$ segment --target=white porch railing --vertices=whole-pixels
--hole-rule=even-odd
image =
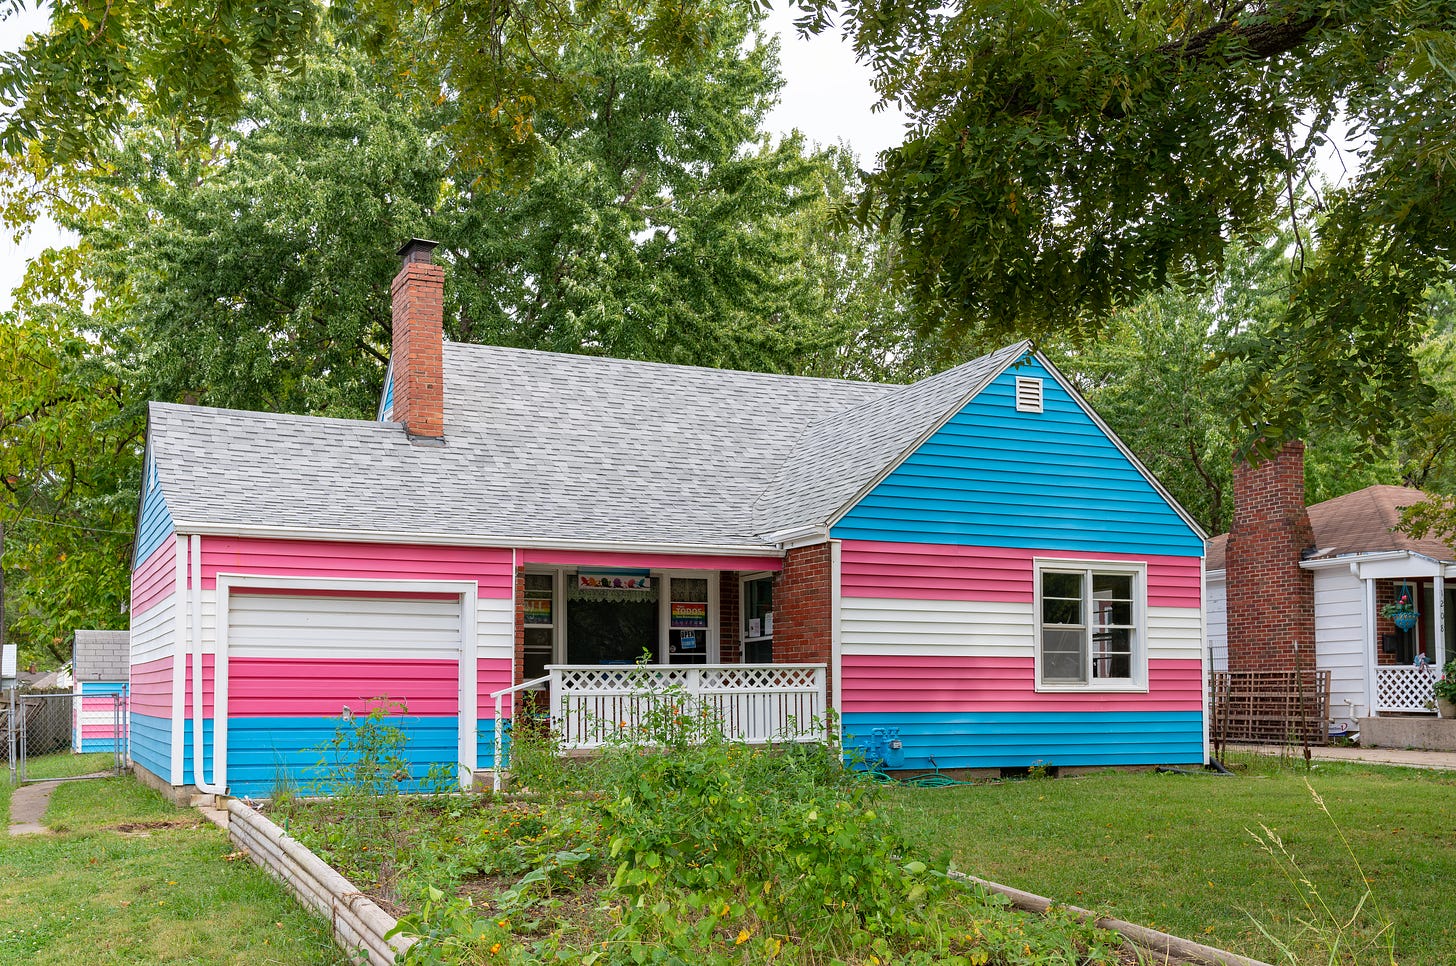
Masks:
[[[1429,712],[1433,710],[1434,695],[1433,686],[1438,678],[1438,671],[1432,666],[1397,665],[1376,667],[1377,700],[1376,705],[1378,712]]]
[[[763,665],[717,664],[713,665],[550,665],[550,714],[553,727],[564,749],[587,749],[599,747],[620,731],[637,729],[666,698],[683,700],[685,713],[697,714],[706,708],[719,722],[727,739],[757,744],[778,740],[812,741],[825,739],[827,723],[826,665]]]

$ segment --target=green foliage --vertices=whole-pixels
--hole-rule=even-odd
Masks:
[[[805,29],[826,29],[834,13],[876,75],[879,92],[908,113],[913,125],[905,144],[884,153],[865,202],[865,217],[903,233],[903,267],[921,305],[951,329],[974,329],[990,337],[1082,338],[1099,331],[1112,313],[1173,281],[1205,280],[1217,274],[1231,240],[1261,236],[1276,219],[1298,231],[1299,245],[1289,296],[1277,326],[1259,346],[1263,376],[1245,413],[1256,436],[1292,435],[1308,417],[1379,439],[1402,420],[1418,418],[1429,401],[1413,355],[1425,332],[1427,289],[1452,279],[1456,152],[1456,5],[1450,0],[1284,0],[1263,4],[1173,0],[1131,5],[1109,0],[1055,4],[1002,0],[972,0],[949,8],[919,0],[797,0]],[[1318,184],[1320,158],[1347,125],[1354,145],[1340,186],[1320,189],[1305,208],[1305,186]]]
[[[86,330],[74,314],[56,307],[22,300],[14,311],[0,316],[0,534],[3,544],[6,638],[19,644],[20,663],[54,667],[69,658],[72,633],[79,628],[117,628],[125,625],[124,607],[129,591],[127,564],[138,491],[141,433],[136,411],[125,398],[111,343]],[[39,266],[33,274],[44,278],[48,266]]]
[[[1447,701],[1456,702],[1456,658],[1451,659],[1442,670],[1442,678],[1433,685],[1434,696]]]

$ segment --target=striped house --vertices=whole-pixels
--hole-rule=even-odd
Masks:
[[[1204,762],[1202,533],[1047,360],[1023,342],[907,386],[750,373],[451,343],[442,339],[442,273],[425,241],[407,244],[394,286],[393,350],[377,420],[347,420],[152,404],[133,576],[130,686],[133,764],[161,786],[266,796],[280,780],[305,781],[341,720],[388,697],[390,717],[406,729],[415,777],[440,764],[468,783],[497,764],[497,706],[502,731],[523,691],[547,706],[570,744],[592,745],[591,715],[616,721],[630,664],[712,700],[743,738],[766,741],[774,728],[834,708],[846,742],[897,768],[989,769]]]
[[[126,740],[126,699],[129,673],[128,652],[129,635],[127,631],[105,630],[77,630],[74,635],[72,664],[73,710],[73,751],[77,753],[124,752]]]

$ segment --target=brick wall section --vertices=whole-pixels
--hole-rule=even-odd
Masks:
[[[719,573],[719,600],[720,604],[719,623],[720,630],[719,659],[721,663],[740,663],[742,655],[739,619],[739,573],[724,571]]]
[[[433,438],[443,437],[443,267],[433,264],[428,249],[411,248],[392,286],[393,419],[404,424],[409,435]]]
[[[1294,670],[1296,642],[1303,666],[1311,666],[1315,640],[1313,575],[1299,566],[1302,552],[1313,545],[1314,539],[1304,500],[1303,442],[1287,442],[1274,457],[1255,466],[1240,462],[1234,466],[1234,520],[1227,546],[1228,626],[1229,670],[1246,671]]]
[[[831,661],[832,607],[831,553],[829,543],[790,549],[785,556],[783,569],[776,580],[774,588],[774,633],[773,644],[774,662],[780,664],[822,663],[828,666]]]

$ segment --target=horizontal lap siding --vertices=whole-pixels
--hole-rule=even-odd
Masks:
[[[227,781],[235,795],[270,796],[281,783],[306,790],[330,778],[328,763],[338,756],[326,746],[337,735],[347,739],[375,708],[385,713],[384,722],[405,730],[403,754],[410,765],[410,787],[417,788],[432,764],[446,767],[452,776],[458,760],[458,720],[462,617],[459,598],[409,594],[355,595],[248,592],[229,595]],[[342,720],[345,706],[354,720]]]
[[[1228,671],[1227,621],[1226,601],[1227,597],[1227,585],[1225,580],[1208,580],[1206,592],[1206,611],[1207,635],[1210,658],[1210,671]]]
[[[240,796],[269,797],[283,782],[304,793],[327,793],[334,766],[348,763],[327,747],[337,734],[348,737],[352,728],[333,717],[311,716],[275,716],[228,719],[228,783],[230,792]],[[386,716],[380,724],[400,728],[410,737],[401,754],[408,764],[410,779],[405,784],[406,789],[418,789],[432,765],[445,765],[452,770],[458,759],[456,717]]]
[[[387,580],[477,580],[481,598],[513,598],[512,550],[499,548],[455,547],[242,538],[205,537],[202,543],[202,576],[204,588],[215,587],[217,573],[357,578]]]
[[[116,748],[118,735],[125,736],[128,711],[126,699],[127,682],[77,681],[75,692],[79,697],[73,715],[73,749],[79,753],[110,752]],[[116,716],[120,697],[120,719]]]
[[[1071,552],[1200,557],[1203,541],[1042,364],[1033,359],[1000,375],[836,523],[831,535],[848,540],[1018,548],[1057,548],[1059,556]],[[1044,411],[1036,414],[1014,411],[1016,377],[1042,378]]]
[[[1031,603],[1034,593],[1034,559],[1088,559],[1085,553],[1063,549],[985,547],[948,544],[897,543],[847,540],[841,544],[841,588],[844,597],[887,597],[923,600],[975,600]],[[1094,554],[1090,559],[1146,563],[1149,606],[1199,607],[1201,571],[1198,557],[1119,554],[1102,552]]]
[[[847,746],[863,747],[873,728],[896,728],[904,745],[905,769],[1030,767],[1034,765],[1065,766],[1188,764],[1203,762],[1203,726],[1200,712],[1037,712],[1033,713],[939,712],[922,713],[908,711],[889,714],[844,713],[843,722]]]
[[[1347,569],[1315,570],[1313,578],[1317,667],[1331,673],[1330,717],[1352,719],[1370,712],[1366,676],[1374,645],[1365,643],[1364,583]]]
[[[134,619],[174,593],[176,585],[176,535],[169,533],[150,555],[132,572],[131,585],[130,610]]]
[[[541,549],[521,549],[519,561],[523,564],[573,565],[581,567],[632,568],[728,571],[780,571],[783,566],[782,558],[775,556],[722,556],[695,554],[665,554],[594,552]]]
[[[133,762],[165,781],[171,781],[171,739],[170,706],[167,717],[140,713],[134,702],[129,717],[129,734],[130,756]]]
[[[161,486],[150,486],[153,468],[149,454],[143,481],[144,490],[136,531],[133,567],[149,559],[170,535],[174,534],[175,528]]]

